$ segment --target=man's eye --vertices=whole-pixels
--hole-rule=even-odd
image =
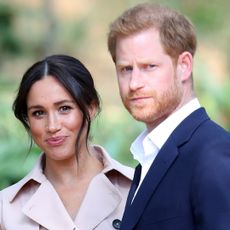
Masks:
[[[132,69],[132,66],[127,66],[123,68],[123,71],[127,72],[132,71],[133,67]]]
[[[148,66],[147,64],[147,69],[152,70],[156,68],[156,65],[154,64],[149,64]]]
[[[120,68],[120,72],[125,73],[130,72],[134,69],[133,68],[132,66],[124,66]]]
[[[149,64],[149,68],[153,68],[157,66],[153,64]]]

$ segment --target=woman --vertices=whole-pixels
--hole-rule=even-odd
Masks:
[[[123,212],[133,172],[131,168],[124,166],[110,158],[102,147],[90,144],[88,139],[91,122],[100,110],[100,101],[90,73],[80,61],[72,57],[64,55],[52,55],[32,65],[23,76],[13,107],[15,116],[20,120],[35,142],[43,152],[33,170],[19,182],[1,191],[0,196],[0,225],[2,229],[13,230],[41,229],[60,230],[85,230],[98,229],[102,230],[119,229],[120,222]]]

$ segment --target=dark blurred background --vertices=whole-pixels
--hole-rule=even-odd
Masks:
[[[103,145],[113,157],[130,166],[135,166],[136,162],[132,160],[129,150],[130,144],[144,127],[143,125],[134,121],[123,107],[119,96],[114,66],[107,50],[106,40],[109,23],[125,9],[143,1],[132,0],[23,0],[0,0],[0,189],[18,181],[30,170],[40,151],[35,145],[28,154],[30,140],[21,124],[14,117],[11,108],[21,77],[27,68],[35,62],[47,55],[59,53],[69,54],[78,58],[88,67],[95,80],[96,86],[102,98],[103,111],[94,123],[92,132],[93,142]],[[230,48],[229,44],[230,38],[230,27],[229,0],[170,0],[156,0],[151,2],[158,2],[176,9],[188,16],[192,21],[197,29],[198,43],[198,48],[195,59],[194,77],[196,90],[201,103],[205,106],[210,117],[230,131],[230,106],[229,102],[230,82]]]

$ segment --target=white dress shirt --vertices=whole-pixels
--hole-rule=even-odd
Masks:
[[[150,133],[146,130],[141,133],[131,145],[130,150],[133,155],[134,159],[135,159],[141,164],[142,168],[140,181],[137,189],[134,195],[134,198],[150,167],[157,155],[159,151],[167,140],[176,127],[188,116],[194,111],[201,107],[199,102],[197,98],[194,98],[178,110],[172,114],[155,128]]]

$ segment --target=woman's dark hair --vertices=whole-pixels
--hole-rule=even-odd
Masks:
[[[28,94],[33,84],[38,81],[49,75],[53,77],[64,86],[64,88],[68,91],[75,101],[81,111],[83,115],[83,119],[81,127],[77,138],[76,145],[76,150],[78,150],[80,138],[85,125],[87,125],[87,135],[86,142],[88,139],[91,122],[91,118],[89,112],[89,108],[93,103],[97,108],[97,112],[100,112],[100,99],[98,94],[95,88],[93,79],[90,73],[86,67],[78,60],[73,57],[65,55],[51,55],[42,60],[37,62],[30,67],[24,74],[19,87],[17,95],[13,104],[13,110],[16,118],[20,120],[30,135],[30,128],[28,124],[27,104],[27,100]]]

